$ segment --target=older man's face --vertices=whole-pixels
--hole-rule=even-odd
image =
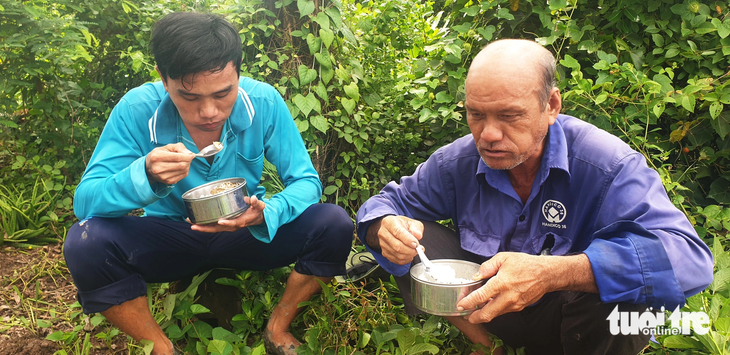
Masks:
[[[500,170],[512,170],[533,156],[536,160],[541,156],[544,139],[550,126],[555,120],[557,113],[549,109],[549,104],[541,106],[537,93],[541,87],[538,75],[522,71],[512,70],[482,70],[470,74],[466,86],[466,97],[467,121],[481,157],[490,168]]]

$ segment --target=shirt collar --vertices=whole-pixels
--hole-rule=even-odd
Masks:
[[[549,127],[546,143],[544,150],[540,168],[538,172],[538,176],[540,180],[540,184],[544,183],[552,169],[559,169],[565,171],[570,176],[568,157],[568,150],[566,137],[560,122],[563,115],[559,115],[554,124]],[[484,162],[481,158],[478,161],[478,166],[476,172],[477,176],[482,175],[489,184],[499,189],[501,185],[510,184],[508,179],[504,171],[491,169]]]
[[[155,144],[162,145],[177,143],[182,140],[180,133],[184,128],[177,109],[167,93],[161,101],[154,113],[148,122],[150,141]],[[224,128],[227,132],[223,132],[221,136],[226,136],[228,140],[232,139],[239,133],[252,125],[255,114],[255,109],[246,91],[242,88],[238,86],[238,96],[233,108]]]

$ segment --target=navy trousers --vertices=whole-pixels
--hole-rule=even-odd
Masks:
[[[67,234],[64,246],[64,253],[69,270],[78,289],[79,300],[85,313],[102,312],[114,305],[118,305],[146,294],[146,284],[176,281],[216,268],[229,268],[237,270],[266,270],[289,265],[296,262],[295,270],[301,274],[329,277],[345,274],[345,262],[351,248],[354,228],[351,218],[341,207],[331,204],[315,204],[306,209],[297,219],[279,228],[271,243],[265,243],[253,237],[246,227],[234,232],[208,233],[192,231],[189,223],[150,217],[91,218],[73,225]]]

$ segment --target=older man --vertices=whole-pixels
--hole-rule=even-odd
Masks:
[[[151,43],[161,81],[145,84],[128,92],[113,110],[76,192],[74,204],[75,212],[81,222],[70,228],[65,244],[65,255],[85,313],[100,312],[115,325],[134,338],[154,341],[153,354],[173,354],[173,347],[150,313],[145,295],[147,282],[165,282],[182,279],[214,268],[264,270],[296,263],[280,302],[274,309],[264,334],[269,354],[293,354],[299,343],[288,330],[298,311],[298,305],[320,290],[319,280],[328,282],[333,276],[343,274],[345,261],[351,246],[354,225],[344,209],[332,204],[318,204],[322,190],[321,183],[287,107],[278,92],[271,86],[239,75],[242,56],[241,40],[237,30],[227,21],[211,14],[173,13],[158,21],[153,32]],[[205,183],[231,177],[245,177],[251,198],[245,198],[251,208],[237,217],[205,225],[189,224],[181,196],[187,190]],[[261,182],[264,158],[275,165],[286,188],[267,199]],[[194,153],[216,141],[223,143],[223,149],[213,157],[197,157]],[[146,217],[132,217],[126,215],[136,208],[144,208]]]
[[[416,246],[423,243],[430,258],[457,258],[483,263],[476,278],[488,280],[485,285],[457,303],[460,310],[476,310],[467,317],[448,317],[472,342],[490,346],[489,332],[498,336],[508,345],[525,348],[532,354],[636,354],[648,343],[648,335],[611,335],[607,318],[617,305],[621,311],[645,311],[648,306],[673,308],[704,288],[712,281],[713,261],[708,247],[700,240],[684,214],[672,205],[657,173],[646,166],[645,158],[614,136],[576,118],[560,114],[561,96],[555,85],[555,60],[551,53],[534,42],[525,40],[501,40],[486,46],[473,61],[466,80],[466,119],[472,134],[441,148],[399,184],[392,182],[364,204],[358,213],[358,235],[386,270],[397,276],[406,274],[416,254]],[[407,276],[397,278],[408,311],[415,312],[410,300]],[[455,232],[429,221],[450,219],[456,228]]]

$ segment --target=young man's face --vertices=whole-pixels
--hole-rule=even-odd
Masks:
[[[198,132],[220,132],[225,122],[228,118],[237,99],[239,76],[232,61],[222,71],[197,73],[193,75],[187,75],[174,80],[168,78],[163,81],[165,88],[176,107],[184,124],[191,134]]]

